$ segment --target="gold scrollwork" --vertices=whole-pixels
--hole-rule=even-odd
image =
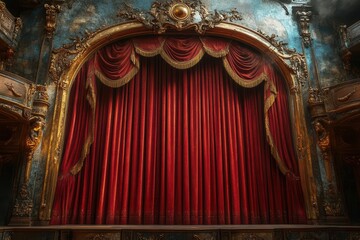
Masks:
[[[151,5],[151,10],[147,12],[143,12],[126,4],[124,9],[120,10],[117,17],[119,17],[131,20],[136,20],[142,23],[146,27],[153,30],[158,33],[163,33],[169,29],[175,29],[179,31],[186,29],[192,28],[200,34],[204,34],[208,30],[215,27],[217,25],[222,22],[227,21],[241,20],[242,18],[236,9],[232,9],[229,11],[221,11],[215,10],[214,13],[209,12],[205,6],[198,0],[197,1],[181,0],[177,1],[173,0],[172,2],[164,2],[164,3],[156,1]],[[200,17],[200,21],[195,21],[194,16],[197,13]]]
[[[53,51],[50,63],[49,75],[52,81],[59,85],[61,88],[66,89],[69,85],[67,81],[60,81],[60,77],[64,70],[68,69],[71,65],[79,56],[82,53],[90,46],[87,42],[96,35],[98,31],[90,33],[85,31],[85,37],[77,37],[73,39],[71,43],[65,44],[60,48]]]

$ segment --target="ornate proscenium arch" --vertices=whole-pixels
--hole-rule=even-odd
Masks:
[[[49,221],[51,216],[51,212],[60,163],[60,159],[64,140],[66,113],[70,88],[76,75],[82,66],[94,52],[113,41],[136,36],[153,35],[156,28],[146,25],[138,20],[124,23],[89,33],[85,37],[79,38],[59,49],[53,50],[50,72],[50,76],[57,87],[56,94],[53,121],[58,123],[51,126],[51,133],[48,140],[49,144],[49,149],[47,158],[46,171],[41,201],[40,220]],[[307,69],[304,56],[287,48],[285,43],[276,40],[275,35],[269,36],[235,24],[218,21],[213,23],[208,12],[206,18],[206,32],[200,32],[208,36],[215,36],[233,39],[246,44],[258,50],[273,60],[286,80],[288,85],[292,119],[295,126],[293,134],[296,145],[300,173],[305,199],[307,215],[308,219],[317,219],[316,196],[316,190],[313,176],[310,150],[305,122],[301,89],[302,85],[307,78]],[[172,20],[161,26],[166,26],[165,30],[170,29],[176,29],[168,34],[180,34],[183,29],[187,33],[196,34],[200,31],[191,31],[198,28],[192,22],[191,14],[189,18],[180,13],[181,20],[178,20],[167,11],[166,16],[173,16]],[[174,10],[174,6],[170,5],[168,9]],[[192,4],[188,10],[193,11]]]

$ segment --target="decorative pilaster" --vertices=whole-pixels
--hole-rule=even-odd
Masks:
[[[312,12],[310,7],[308,6],[302,6],[300,7],[295,7],[294,6],[293,11],[296,16],[300,32],[300,36],[301,36],[305,47],[310,47],[311,43],[310,25],[310,21],[312,16]]]
[[[321,202],[321,205],[324,211],[325,217],[328,219],[332,218],[336,221],[343,221],[344,217],[346,216],[344,208],[343,200],[337,186],[336,181],[334,176],[333,159],[331,151],[331,140],[329,130],[329,126],[330,122],[324,118],[319,118],[314,121],[313,125],[317,135],[317,145],[321,152],[322,159],[324,164],[326,178],[326,182],[324,184],[324,196]]]
[[[33,96],[33,100],[31,116],[29,124],[29,129],[25,144],[25,167],[22,180],[20,180],[21,186],[18,192],[13,209],[11,223],[11,225],[29,225],[31,220],[32,213],[33,207],[33,197],[31,193],[31,189],[30,178],[32,166],[33,156],[36,150],[39,146],[42,140],[43,132],[45,125],[45,120],[47,112],[49,105],[49,97],[46,91],[47,91],[46,86],[37,85]]]

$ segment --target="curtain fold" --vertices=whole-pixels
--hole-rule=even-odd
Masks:
[[[52,214],[51,224],[237,224],[260,223],[304,223],[306,218],[295,153],[292,143],[286,87],[282,78],[263,57],[252,50],[237,43],[215,38],[152,38],[134,39],[112,44],[97,53],[82,69],[75,80],[70,99],[65,146]],[[84,151],[84,144],[91,135],[93,143],[84,162],[78,161]],[[105,78],[112,83],[120,80],[120,84],[103,84]],[[100,82],[95,83],[93,69]],[[130,81],[124,79],[136,72]],[[117,85],[121,88],[108,88]]]

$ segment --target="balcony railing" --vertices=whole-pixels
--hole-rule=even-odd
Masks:
[[[0,0],[0,41],[2,41],[3,45],[7,45],[7,47],[13,47],[17,45],[17,38],[19,34],[22,27],[22,22],[20,18],[16,17],[13,16],[8,10],[4,2]]]

